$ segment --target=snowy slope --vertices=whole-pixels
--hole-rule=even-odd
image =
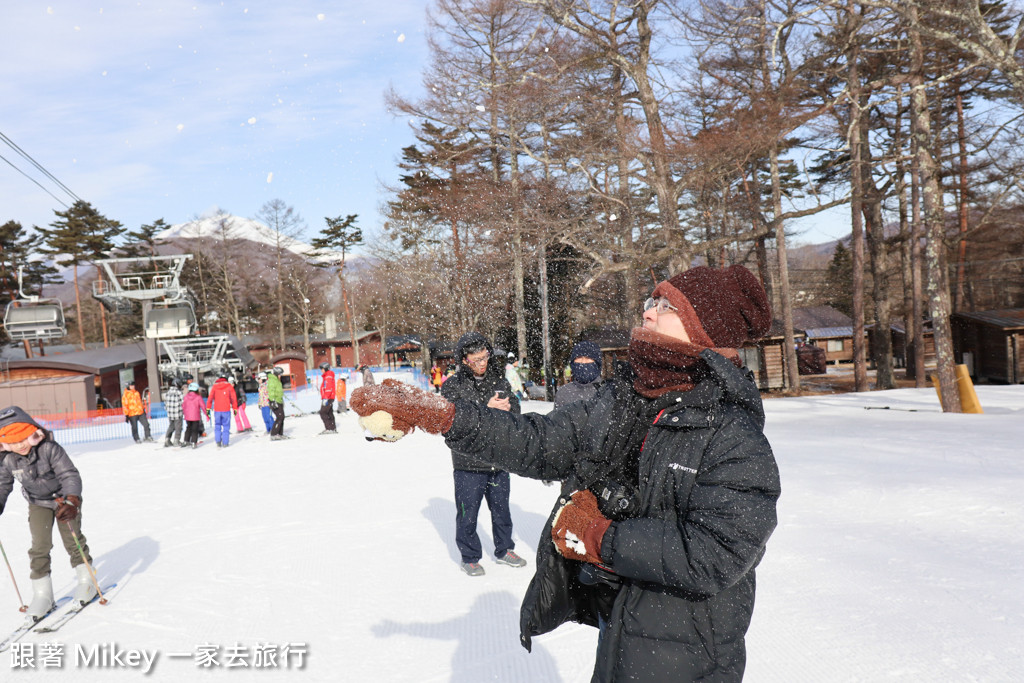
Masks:
[[[589,681],[597,631],[573,624],[536,639],[532,655],[518,645],[518,605],[532,572],[539,533],[557,492],[543,483],[514,478],[511,497],[518,551],[531,561],[525,570],[499,566],[485,556],[485,577],[469,578],[457,569],[450,459],[441,439],[417,433],[396,444],[366,443],[351,414],[341,417],[338,436],[316,436],[322,427],[316,415],[287,418],[285,442],[240,434],[225,451],[206,444],[194,452],[117,442],[70,448],[85,480],[84,524],[102,581],[120,582],[108,606],[94,605],[57,634],[31,636],[27,642],[64,645],[63,668],[11,672],[10,653],[0,654],[0,680],[128,680],[113,670],[75,660],[76,648],[145,649],[159,653],[149,680],[304,681]],[[986,415],[942,415],[930,389],[766,401],[768,432],[783,473],[780,525],[758,571],[758,601],[748,639],[747,682],[894,681],[1019,681],[1024,667],[1024,539],[1022,431],[1024,387],[979,387]],[[0,535],[24,595],[28,590],[26,505],[16,491],[0,521]],[[254,647],[304,645],[308,657],[305,670],[251,667]],[[8,580],[0,577],[0,633],[22,621]],[[55,586],[70,591],[72,574],[62,548],[53,551]],[[220,666],[200,671],[190,656],[205,645],[220,646]],[[249,668],[226,668],[228,649],[249,655]],[[488,516],[480,515],[485,553],[491,549]],[[528,401],[523,409],[545,412],[549,405]],[[254,426],[260,422],[256,409],[248,408]],[[864,405],[907,409],[865,410]]]

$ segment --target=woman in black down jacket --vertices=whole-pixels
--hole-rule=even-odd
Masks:
[[[745,667],[745,636],[753,611],[756,568],[775,525],[780,485],[776,462],[763,432],[764,416],[758,390],[741,366],[736,348],[765,334],[772,318],[762,285],[746,268],[735,266],[720,270],[700,266],[659,284],[645,304],[643,327],[634,329],[628,351],[634,376],[605,383],[592,400],[568,405],[545,416],[506,414],[463,401],[445,405],[385,387],[352,398],[360,415],[393,416],[392,430],[412,425],[444,434],[449,446],[462,452],[483,454],[496,466],[527,477],[564,481],[562,490],[538,548],[536,573],[525,595],[521,612],[521,640],[529,650],[531,638],[572,620],[601,628],[593,681],[740,681]]]

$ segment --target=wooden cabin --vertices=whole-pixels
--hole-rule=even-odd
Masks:
[[[976,381],[1006,384],[1024,383],[1024,308],[955,313],[951,317],[954,354],[957,362],[966,365],[970,374]]]

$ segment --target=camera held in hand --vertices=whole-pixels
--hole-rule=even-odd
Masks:
[[[595,483],[590,489],[596,498],[599,510],[605,517],[613,521],[622,521],[637,516],[640,505],[639,492],[631,486],[610,480]]]

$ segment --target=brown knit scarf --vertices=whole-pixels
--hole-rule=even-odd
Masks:
[[[679,315],[692,341],[687,342],[640,327],[633,329],[629,346],[629,362],[637,376],[633,385],[638,393],[649,398],[655,398],[671,391],[689,391],[707,374],[707,367],[700,357],[700,353],[708,348],[731,360],[738,367],[742,366],[737,350],[729,348],[715,348],[688,301],[680,308]]]

